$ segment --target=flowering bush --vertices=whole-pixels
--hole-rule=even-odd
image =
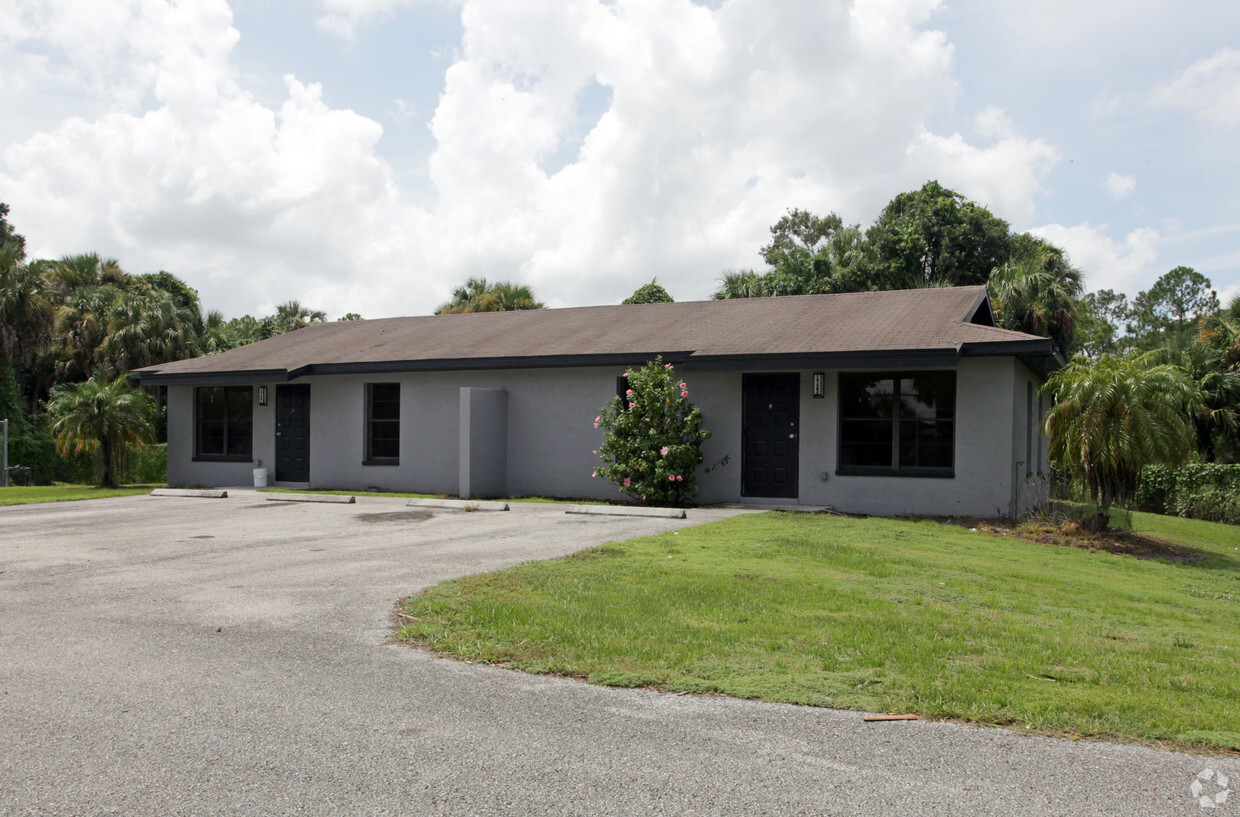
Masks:
[[[606,429],[607,437],[597,453],[603,463],[593,473],[614,483],[620,492],[646,504],[679,505],[689,503],[697,492],[697,470],[702,464],[701,444],[711,437],[711,432],[701,427],[701,410],[689,400],[688,384],[675,378],[674,366],[658,358],[639,369],[625,372],[628,385],[623,396],[618,396],[602,408],[594,427]],[[728,456],[703,470],[707,473],[726,464]]]

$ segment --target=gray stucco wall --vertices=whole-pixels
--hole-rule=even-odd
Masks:
[[[194,388],[187,386],[173,386],[168,388],[167,398],[168,434],[168,483],[173,486],[228,486],[253,484],[253,469],[260,466],[271,469],[274,459],[274,383],[268,387],[272,397],[267,406],[259,406],[257,402],[258,386],[253,387],[253,459],[249,462],[194,462]]]
[[[954,478],[836,475],[838,443],[838,372],[826,371],[827,388],[824,399],[812,398],[812,372],[802,372],[801,398],[800,504],[828,505],[842,511],[878,515],[910,514],[931,515],[1008,516],[1013,506],[1013,478],[1018,447],[1023,461],[1025,437],[1014,432],[1024,428],[1025,379],[1037,379],[1012,357],[964,358],[957,366],[957,399]],[[1044,501],[1031,486],[1019,495],[1029,508]]]
[[[464,486],[476,495],[498,491],[511,495],[624,498],[615,487],[591,476],[604,433],[592,426],[600,407],[613,398],[620,367],[408,373],[377,376],[319,376],[302,379],[311,384],[311,487],[323,488],[399,490],[458,495]],[[812,371],[800,371],[799,503],[874,515],[909,514],[1007,515],[1045,502],[1045,480],[1035,464],[1026,474],[1027,385],[1038,379],[1013,358],[967,358],[958,364],[954,478],[837,476],[838,372],[826,371],[826,398],[812,398]],[[742,376],[739,372],[680,372],[713,435],[703,448],[707,465],[730,455],[730,464],[700,478],[702,503],[763,500],[741,496]],[[253,463],[192,463],[192,387],[169,388],[169,481],[179,485],[250,485]],[[366,383],[401,383],[401,445],[398,465],[364,465]],[[269,466],[274,455],[274,408],[254,407],[254,457]],[[473,426],[471,436],[488,456],[462,463],[462,417],[468,403]],[[501,466],[494,446],[504,445],[505,473],[488,478],[481,469]],[[505,428],[488,434],[484,425],[506,415]],[[1045,469],[1044,442],[1037,434],[1034,454]],[[507,410],[500,412],[493,400],[502,393]],[[461,486],[467,471],[470,485]]]
[[[507,454],[508,448],[507,391],[498,389],[460,388],[459,493],[462,498],[495,498],[507,495]]]

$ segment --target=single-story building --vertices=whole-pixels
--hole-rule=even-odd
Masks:
[[[325,489],[416,491],[475,497],[514,495],[623,498],[614,486],[591,476],[604,432],[593,426],[600,407],[615,397],[622,372],[659,356],[675,365],[714,436],[703,447],[707,464],[730,454],[730,464],[700,478],[700,501],[814,505],[868,514],[1014,515],[1046,501],[1045,448],[1038,427],[1046,402],[1037,392],[1046,374],[1062,363],[1048,339],[996,328],[984,286],[901,291],[589,307],[321,323],[220,354],[147,367],[133,373],[143,386],[167,385],[169,484],[222,486],[250,484],[254,467],[270,468],[274,484]]]

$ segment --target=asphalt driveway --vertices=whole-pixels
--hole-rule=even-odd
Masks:
[[[397,500],[360,498],[357,505],[284,504],[242,491],[225,500],[141,497],[0,509],[0,815],[141,815],[602,814],[1077,815],[1240,814],[1240,759],[1199,757],[1132,746],[1058,740],[931,722],[864,723],[859,713],[605,688],[440,659],[388,642],[395,600],[449,577],[570,553],[585,546],[704,522],[729,511],[692,511],[687,521],[565,515],[557,506],[517,506],[509,513],[418,512]],[[1206,811],[1189,788],[1196,779],[1206,795],[1235,790],[1235,796]]]

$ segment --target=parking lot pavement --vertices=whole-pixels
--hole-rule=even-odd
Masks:
[[[600,687],[438,659],[388,641],[395,600],[450,577],[561,555],[606,541],[670,530],[735,513],[729,510],[695,510],[684,520],[566,515],[556,506],[514,504],[508,513],[441,511],[406,507],[403,500],[360,498],[355,506],[271,502],[251,491],[233,491],[228,499],[144,497],[0,508],[0,815],[569,814],[941,814],[1203,814],[1190,785],[1197,779],[1205,796],[1240,787],[1240,762],[1101,743],[1073,742],[930,722],[865,724],[858,713]],[[1209,814],[1240,813],[1240,793]]]

